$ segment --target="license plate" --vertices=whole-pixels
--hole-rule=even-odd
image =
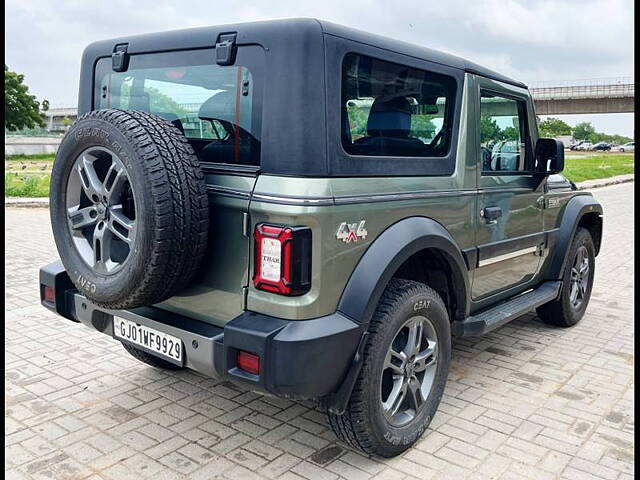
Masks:
[[[114,337],[124,340],[135,345],[140,346],[162,357],[166,357],[174,361],[182,363],[182,343],[180,339],[173,336],[122,318],[114,317]]]

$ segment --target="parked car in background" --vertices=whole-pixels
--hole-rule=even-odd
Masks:
[[[585,141],[580,141],[575,143],[574,143],[569,147],[571,151],[572,150],[578,150],[581,145],[585,143]]]
[[[620,152],[634,152],[634,142],[630,142],[620,146],[619,149]]]
[[[605,142],[599,142],[593,146],[592,150],[606,151],[610,151],[611,149],[611,145]]]
[[[517,164],[520,157],[520,143],[517,141],[499,141],[492,149],[491,154],[490,169],[497,172],[498,170],[505,171],[505,170],[510,171],[517,170],[518,166]]]

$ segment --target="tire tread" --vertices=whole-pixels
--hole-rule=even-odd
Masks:
[[[393,316],[403,303],[411,296],[420,293],[428,292],[430,298],[438,302],[444,311],[446,308],[439,295],[431,288],[419,282],[397,278],[393,278],[383,293],[368,329],[369,334],[364,349],[364,363],[353,390],[347,407],[343,415],[339,415],[328,412],[328,420],[331,428],[339,439],[352,447],[368,453],[387,457],[395,455],[400,452],[389,452],[388,447],[377,443],[367,427],[368,423],[366,419],[369,414],[365,399],[370,375],[367,369],[367,359],[376,343],[382,340],[381,332],[385,327],[390,316]]]

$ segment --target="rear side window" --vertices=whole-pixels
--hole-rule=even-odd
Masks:
[[[172,52],[131,56],[129,69],[125,72],[113,72],[98,68],[104,72],[99,79],[100,91],[97,108],[116,108],[146,111],[160,116],[173,123],[189,140],[201,161],[232,164],[259,165],[260,146],[259,135],[259,121],[256,121],[255,102],[255,79],[251,70],[244,66],[220,66],[214,63],[215,55],[204,55],[200,52],[180,52],[183,57],[178,57]],[[110,67],[110,59],[102,59],[101,63],[107,61]]]
[[[342,86],[342,144],[346,152],[352,155],[407,157],[441,157],[447,154],[451,141],[451,128],[455,90],[455,80],[447,76],[384,61],[370,57],[350,53],[346,55],[343,63]]]

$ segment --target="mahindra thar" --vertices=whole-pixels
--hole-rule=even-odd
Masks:
[[[41,304],[62,316],[115,338],[134,358],[160,369],[192,369],[204,375],[236,381],[250,389],[286,398],[315,400],[327,411],[329,424],[341,440],[372,455],[394,456],[410,447],[427,428],[443,396],[451,355],[451,337],[482,335],[531,310],[551,326],[570,327],[582,318],[589,302],[602,234],[602,206],[559,174],[565,165],[562,143],[539,137],[532,97],[524,84],[462,59],[444,53],[313,19],[294,19],[190,29],[107,40],[90,44],[83,53],[79,90],[79,117],[62,140],[53,168],[50,199],[51,223],[60,260],[40,269]]]

